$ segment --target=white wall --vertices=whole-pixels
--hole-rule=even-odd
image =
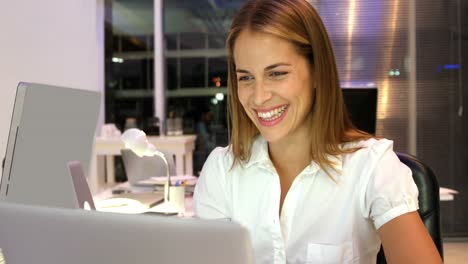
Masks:
[[[102,0],[18,0],[12,1],[0,0],[0,159],[4,158],[16,88],[19,81],[36,82],[99,91],[103,91],[104,82],[103,55],[103,21]],[[101,124],[103,114],[101,106]]]

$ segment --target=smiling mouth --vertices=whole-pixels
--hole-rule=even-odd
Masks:
[[[260,120],[264,121],[269,122],[273,121],[281,117],[284,113],[288,107],[288,105],[284,105],[282,106],[277,108],[269,111],[261,112],[257,111],[257,116]]]

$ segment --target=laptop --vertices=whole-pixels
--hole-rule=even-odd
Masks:
[[[133,213],[135,212],[134,208],[129,209],[125,207],[135,207],[136,206],[144,212],[150,208],[156,205],[164,200],[163,192],[155,192],[150,189],[139,190],[139,192],[135,192],[137,190],[132,190],[133,192],[130,192],[131,188],[122,188],[120,192],[113,193],[112,197],[97,202],[97,208],[99,211],[118,212],[129,212]],[[96,210],[96,206],[88,185],[80,162],[76,161],[72,161],[67,164],[71,178],[72,178],[78,204],[78,208],[89,210]]]
[[[75,192],[78,204],[78,208],[89,210],[95,210],[95,204],[88,185],[86,179],[85,175],[80,162],[78,161],[69,161],[67,165],[69,173],[72,179]]]
[[[166,166],[163,160],[159,156],[145,157],[147,156],[141,157],[137,156],[132,150],[128,149],[122,149],[121,152],[122,159],[124,166],[125,171],[128,181],[131,185],[140,186],[146,186],[150,184],[144,184],[144,181],[152,177],[157,176],[167,176]],[[165,151],[159,150],[164,154],[168,163],[169,173],[171,176],[175,175],[175,171],[174,158],[172,153]]]
[[[18,85],[11,122],[3,171],[0,181],[0,201],[71,208],[78,208],[74,187],[68,170],[67,163],[74,160],[79,161],[82,165],[84,171],[88,171],[97,123],[100,103],[100,96],[99,92],[41,84],[23,82]]]
[[[50,208],[9,203],[0,203],[0,246],[3,252],[6,264],[44,263],[51,264],[80,264],[84,263],[109,264],[126,264],[130,263],[147,264],[161,263],[180,264],[190,263],[195,264],[248,264],[253,263],[253,254],[248,231],[237,223],[224,220],[204,220],[193,218],[166,217],[151,215],[134,215],[107,213],[63,208]]]

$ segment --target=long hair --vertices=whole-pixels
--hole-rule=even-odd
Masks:
[[[338,155],[354,151],[357,149],[343,149],[339,147],[343,143],[370,138],[372,136],[356,129],[349,119],[343,99],[334,55],[328,35],[321,19],[313,7],[305,0],[283,0],[279,1],[265,0],[248,0],[241,8],[233,20],[227,40],[228,58],[228,115],[230,122],[228,126],[230,134],[230,143],[234,156],[233,166],[241,161],[249,161],[251,153],[251,146],[254,138],[259,132],[255,125],[248,117],[240,103],[237,92],[236,64],[233,56],[235,43],[240,33],[244,30],[249,30],[256,32],[268,33],[291,42],[296,48],[298,53],[307,59],[313,70],[313,82],[315,89],[315,97],[312,112],[312,123],[310,129],[311,144],[310,149],[311,158],[329,175],[328,168],[332,167],[333,162],[329,160],[329,155]]]

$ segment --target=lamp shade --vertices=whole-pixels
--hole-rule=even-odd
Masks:
[[[138,129],[133,128],[127,130],[122,134],[121,139],[124,143],[126,148],[131,149],[134,153],[140,157],[146,156],[145,154],[152,148],[148,145],[150,145],[147,140],[146,135],[143,131]]]

